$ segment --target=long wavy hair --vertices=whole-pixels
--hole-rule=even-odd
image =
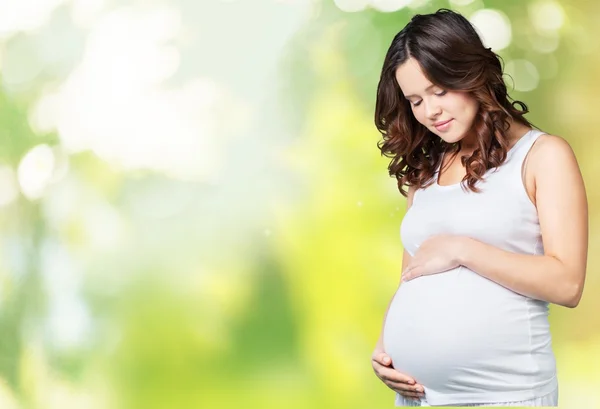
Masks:
[[[461,140],[454,144],[448,144],[415,119],[409,101],[405,99],[395,77],[396,69],[411,57],[419,63],[425,76],[434,84],[446,90],[467,92],[479,102],[479,108],[474,121],[472,131],[477,135],[477,147],[471,155],[461,156],[461,161],[466,170],[466,174],[461,183],[475,193],[480,191],[475,185],[489,169],[500,166],[506,159],[509,144],[506,134],[510,125],[509,118],[529,127],[534,126],[522,116],[529,112],[525,103],[510,98],[504,82],[500,56],[484,46],[475,29],[465,17],[451,10],[443,8],[432,14],[414,15],[410,21],[394,38],[385,57],[377,90],[374,123],[384,138],[376,143],[382,155],[392,159],[388,167],[390,176],[396,177],[401,195],[408,196],[402,186],[427,187],[436,181],[434,176],[445,152],[455,155],[461,150]]]

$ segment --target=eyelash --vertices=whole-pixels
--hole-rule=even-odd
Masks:
[[[435,93],[435,95],[440,97],[446,94],[448,92],[445,90],[439,93]],[[419,105],[420,105],[420,101],[419,103],[413,103],[412,106],[415,107]]]

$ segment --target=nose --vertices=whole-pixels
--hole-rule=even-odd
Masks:
[[[437,102],[435,98],[434,99],[430,99],[426,101],[424,99],[425,107],[425,114],[429,120],[435,120],[441,113],[441,108],[438,101]]]

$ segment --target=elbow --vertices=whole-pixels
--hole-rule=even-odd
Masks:
[[[583,290],[583,285],[579,284],[576,284],[573,290],[569,292],[569,296],[568,297],[565,301],[564,306],[569,308],[573,308],[577,307],[581,299]]]
[[[563,303],[563,307],[564,306],[568,308],[574,308],[578,306],[579,302],[578,300],[570,300],[567,302]]]

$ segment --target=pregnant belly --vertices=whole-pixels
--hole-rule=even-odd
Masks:
[[[479,383],[486,384],[486,371],[502,371],[502,364],[513,365],[515,359],[527,358],[528,340],[526,298],[482,277],[463,266],[446,272],[417,278],[401,284],[389,308],[384,328],[384,348],[391,358],[395,369],[412,377],[426,387],[441,393],[450,393],[472,391]]]

